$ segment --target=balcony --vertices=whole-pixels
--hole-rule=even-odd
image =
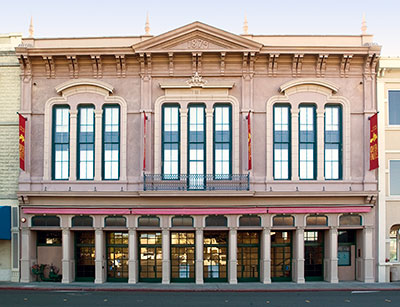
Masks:
[[[152,174],[148,174],[144,173],[144,191],[249,191],[249,174],[216,175],[209,174],[193,175],[186,174],[174,175]]]

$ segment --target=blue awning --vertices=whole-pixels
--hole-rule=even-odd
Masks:
[[[5,240],[11,240],[11,207],[9,206],[3,206],[1,207],[0,208],[0,239]]]

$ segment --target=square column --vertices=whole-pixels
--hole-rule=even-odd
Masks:
[[[338,231],[337,227],[332,227],[329,229],[328,240],[328,259],[324,259],[326,260],[327,270],[327,277],[326,281],[330,282],[331,283],[338,283]]]
[[[169,284],[170,282],[170,232],[169,228],[163,228],[162,231],[162,284]]]
[[[261,263],[261,276],[262,280],[261,280],[264,284],[268,284],[271,283],[271,243],[270,228],[264,227],[261,236],[261,258],[262,256]]]
[[[213,172],[213,162],[212,164],[213,158],[213,110],[212,108],[210,109],[206,109],[206,161],[208,161],[208,163],[206,163],[206,174],[212,174]]]
[[[20,282],[23,283],[28,283],[32,281],[32,277],[31,268],[34,263],[33,258],[34,253],[35,255],[35,249],[33,249],[32,244],[33,239],[32,232],[29,228],[22,228],[21,231],[21,263],[20,265],[21,269],[21,273]],[[34,243],[36,247],[36,242],[34,242]]]
[[[63,228],[62,231],[62,283],[71,283],[73,278],[72,269],[73,271],[72,258],[71,260],[72,252],[73,248],[72,247],[71,232],[69,228]]]
[[[181,137],[180,141],[181,145],[180,150],[181,150],[180,161],[180,166],[181,174],[186,174],[188,173],[187,166],[187,153],[188,155],[187,149],[188,151],[187,144],[187,138],[188,130],[187,132],[188,126],[188,111],[187,109],[182,107],[180,111],[180,125],[181,125],[180,129]]]
[[[105,250],[104,233],[102,229],[96,229],[95,232],[95,284],[104,283],[106,279],[105,272]]]
[[[364,254],[363,261],[363,281],[366,283],[371,283],[375,282],[374,275],[374,269],[373,248],[373,230],[372,226],[366,226],[363,230],[363,256]]]
[[[305,261],[304,256],[304,227],[297,227],[297,230],[295,231],[294,250],[294,255],[295,257],[292,262],[294,266],[294,267],[293,274],[294,272],[293,280],[297,283],[305,283],[304,272]]]
[[[316,126],[317,124],[317,149],[316,147],[317,153],[317,180],[324,180],[324,135],[325,131],[324,122],[324,109],[320,110],[317,110],[317,121]]]
[[[138,241],[136,228],[130,228],[129,231],[129,257],[128,264],[129,276],[128,283],[133,284],[137,283],[138,281]]]
[[[70,168],[69,179],[73,181],[76,180],[76,169],[77,145],[77,111],[75,110],[70,110]]]
[[[196,238],[195,242],[196,244],[195,251],[196,255],[195,268],[196,284],[204,284],[203,273],[203,228],[199,227],[200,228],[196,228]]]
[[[291,142],[292,150],[291,154],[292,166],[292,180],[296,181],[299,180],[299,159],[298,130],[298,126],[299,118],[298,120],[299,113],[298,109],[292,109],[291,112],[291,130],[292,128],[291,135],[292,137]]]
[[[229,284],[237,284],[237,228],[235,227],[231,227],[233,228],[229,228],[229,253],[228,258],[229,256],[228,269],[228,276]]]
[[[102,112],[104,112],[100,108],[100,110],[94,110],[95,116],[95,164],[94,177],[95,181],[100,181],[102,177]]]

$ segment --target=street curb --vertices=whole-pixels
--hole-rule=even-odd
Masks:
[[[56,288],[32,287],[0,287],[0,291],[32,291],[53,292],[57,291],[70,292],[199,292],[197,293],[206,292],[237,292],[241,293],[252,292],[266,292],[264,293],[273,292],[338,292],[361,291],[359,292],[380,291],[399,291],[399,288],[362,288],[364,289],[356,288],[340,288],[324,289],[320,288],[300,289],[166,289],[144,288],[73,288],[64,288],[60,287]]]

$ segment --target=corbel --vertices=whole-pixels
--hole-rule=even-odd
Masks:
[[[117,77],[121,77],[122,74],[121,69],[121,60],[120,55],[115,55],[116,65],[116,67]]]
[[[69,63],[69,70],[70,78],[78,78],[78,72],[79,72],[77,59],[76,56],[66,55],[68,56],[66,56]]]
[[[242,73],[247,73],[248,71],[248,57],[249,53],[248,52],[244,52],[243,54],[242,65]]]
[[[101,56],[99,55],[92,55],[91,57],[92,61],[92,65],[93,75],[94,78],[101,78],[102,76],[102,69]]]
[[[48,80],[51,76],[51,72],[50,65],[48,59],[48,57],[44,56],[43,55],[43,59],[45,66],[46,76]]]
[[[198,53],[197,54],[197,70],[200,75],[202,72],[202,53],[200,52]]]
[[[55,62],[52,56],[48,56],[47,59],[50,66],[50,76],[51,78],[55,78],[56,77]]]
[[[371,74],[374,75],[376,74],[376,67],[379,60],[379,55],[378,57],[375,53],[374,55],[371,63]]]
[[[292,74],[294,77],[301,74],[302,66],[302,62],[304,55],[302,54],[294,54],[292,60]]]
[[[169,75],[172,76],[174,72],[173,54],[173,52],[169,52],[168,54],[169,60]]]
[[[126,77],[126,60],[125,55],[120,55],[121,69],[121,71],[122,77]]]
[[[31,68],[31,63],[29,57],[26,55],[21,55],[18,59],[20,64],[21,72],[21,76],[31,76],[32,73]]]
[[[325,75],[326,70],[326,66],[328,55],[326,54],[320,54],[318,57],[317,63],[316,70],[317,77],[324,77]]]
[[[275,76],[277,72],[278,67],[278,63],[277,63],[279,55],[280,54],[271,54],[269,55],[268,70],[268,75],[271,76]]]
[[[92,69],[93,77],[96,78],[98,77],[98,69],[97,65],[96,56],[92,55],[91,54],[92,65]]]
[[[225,58],[226,54],[225,52],[221,52],[220,67],[220,71],[221,75],[224,75],[225,73]]]
[[[351,60],[353,55],[345,54],[342,57],[340,69],[340,76],[342,77],[346,77],[348,72],[350,68],[350,66]]]
[[[256,55],[255,52],[251,52],[250,54],[249,69],[251,74],[255,73],[254,72],[255,63],[256,59]]]
[[[139,53],[139,58],[138,58],[140,65],[140,73],[143,78],[145,74],[145,58],[144,53]]]
[[[151,53],[146,53],[146,57],[147,69],[147,74],[150,75],[151,75],[152,71],[152,64],[151,57]]]
[[[197,70],[197,53],[193,52],[192,53],[192,76]]]

